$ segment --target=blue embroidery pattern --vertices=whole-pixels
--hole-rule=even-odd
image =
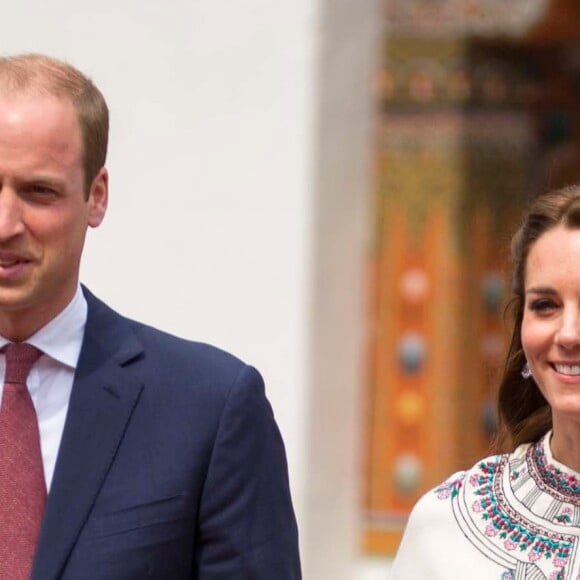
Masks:
[[[558,493],[562,499],[575,505],[580,505],[580,481],[575,475],[563,472],[562,470],[548,463],[544,449],[544,438],[541,441],[529,447],[527,454],[528,463],[534,470],[540,482],[545,485],[541,487],[546,491],[549,491],[553,495],[554,491]]]
[[[574,537],[549,531],[526,518],[512,508],[506,499],[502,485],[502,475],[505,469],[509,469],[509,455],[491,457],[479,463],[469,477],[468,483],[471,491],[476,498],[470,505],[471,513],[478,516],[487,524],[482,530],[485,535],[504,551],[522,555],[516,558],[531,563],[535,563],[542,559],[549,561],[554,569],[550,575],[548,580],[564,580],[574,544]],[[435,490],[438,498],[442,500],[457,497],[465,484],[465,472],[459,477],[449,480]],[[546,462],[540,463],[543,452],[539,454],[537,449],[542,443],[530,446],[537,467],[547,473],[545,485],[556,483],[563,489],[562,478],[555,468],[549,468]],[[568,508],[560,511],[558,515],[551,517],[559,523],[571,523],[572,511]],[[503,573],[501,580],[514,580],[513,572],[509,570]],[[517,470],[510,474],[508,479],[513,482],[521,476]],[[570,485],[567,478],[565,484]]]
[[[480,473],[472,475],[470,479],[470,484],[477,488],[474,493],[482,498],[473,503],[472,510],[480,514],[483,519],[489,522],[484,533],[489,537],[498,536],[503,542],[503,547],[508,551],[513,551],[517,549],[521,552],[527,552],[528,561],[534,562],[543,557],[549,559],[553,558],[553,565],[561,569],[566,565],[571,553],[572,543],[556,537],[549,537],[540,529],[521,518],[504,504],[499,504],[504,495],[500,487],[494,485],[496,481],[496,476],[505,463],[500,461],[488,461],[479,464]]]

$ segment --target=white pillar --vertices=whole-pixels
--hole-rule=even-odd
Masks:
[[[311,274],[312,298],[309,320],[311,331],[308,351],[310,384],[308,390],[308,464],[305,490],[306,508],[303,523],[305,536],[303,556],[308,579],[355,579],[354,564],[358,556],[361,538],[360,521],[364,441],[361,411],[365,392],[363,359],[368,260],[372,230],[371,207],[371,148],[373,144],[371,91],[373,74],[380,59],[378,3],[373,0],[324,0],[321,8],[315,132],[312,229],[314,263]]]

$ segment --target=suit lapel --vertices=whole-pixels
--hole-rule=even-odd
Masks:
[[[74,382],[66,421],[39,541],[31,580],[53,580],[58,578],[93,504],[106,475],[111,465],[143,386],[133,375],[130,363],[142,353],[142,348],[126,321],[85,291],[89,308],[84,340]]]

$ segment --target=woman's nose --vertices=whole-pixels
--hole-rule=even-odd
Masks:
[[[556,343],[565,348],[572,348],[580,345],[580,308],[575,308],[574,311],[565,312],[561,320],[561,323],[556,336]]]

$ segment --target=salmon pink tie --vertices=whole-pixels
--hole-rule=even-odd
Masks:
[[[0,579],[29,580],[47,496],[36,413],[25,381],[34,363],[43,353],[27,343],[11,343],[4,348],[6,362],[5,381],[0,412]]]

